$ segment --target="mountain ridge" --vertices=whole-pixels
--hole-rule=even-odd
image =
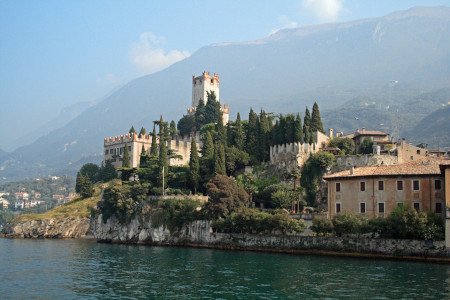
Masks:
[[[304,111],[305,106],[317,100],[322,110],[343,110],[342,105],[352,100],[359,101],[366,98],[378,102],[384,102],[380,95],[388,97],[404,97],[403,104],[423,92],[430,92],[450,86],[450,8],[446,7],[442,13],[442,8],[417,8],[376,18],[314,26],[314,32],[307,35],[297,35],[306,28],[284,29],[272,35],[246,44],[230,43],[226,45],[202,47],[188,58],[159,72],[134,79],[80,114],[64,126],[38,139],[30,145],[19,148],[6,159],[0,160],[0,176],[9,178],[30,174],[33,165],[34,173],[56,172],[64,169],[73,173],[79,162],[88,160],[101,161],[103,137],[117,135],[127,131],[132,124],[136,128],[147,127],[162,114],[167,119],[179,119],[190,105],[191,87],[191,76],[205,70],[219,73],[221,82],[221,101],[231,107],[233,117],[238,111],[245,115],[250,107],[281,113]],[[391,92],[390,81],[406,90],[401,95]],[[429,109],[438,109],[439,105],[431,101]],[[417,122],[424,116],[416,114]],[[406,128],[398,128],[399,133]]]

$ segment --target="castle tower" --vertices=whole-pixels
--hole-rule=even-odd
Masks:
[[[211,76],[208,71],[204,71],[201,75],[197,77],[193,76],[192,87],[192,107],[197,107],[201,99],[206,105],[207,99],[207,92],[214,91],[217,100],[220,101],[219,86],[220,84],[219,79],[219,75],[215,73]]]

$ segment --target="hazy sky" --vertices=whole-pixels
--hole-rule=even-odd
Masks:
[[[261,38],[279,29],[328,22],[337,22],[384,15],[397,10],[403,10],[415,6],[450,5],[450,0],[430,0],[414,1],[400,0],[354,1],[348,0],[228,1],[120,1],[81,0],[73,1],[40,1],[0,0],[0,112],[0,148],[8,148],[5,143],[15,136],[23,135],[57,115],[61,108],[77,102],[94,100],[104,95],[113,88],[136,77],[158,71],[188,56],[201,47],[212,43],[249,40]]]

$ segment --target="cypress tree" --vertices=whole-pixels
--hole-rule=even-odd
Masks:
[[[157,136],[155,126],[154,124],[152,134],[152,138],[150,150],[150,157],[154,159],[158,157],[158,153]]]
[[[270,135],[270,121],[265,111],[261,110],[259,118],[259,124],[258,133],[259,137],[258,140],[258,148],[259,160],[262,161],[266,161],[269,159]]]
[[[166,188],[167,186],[167,178],[169,166],[168,154],[167,143],[169,133],[168,132],[167,123],[163,121],[163,119],[161,115],[159,122],[159,140],[160,138],[159,147],[159,172],[160,184],[162,184],[163,180]]]
[[[214,146],[214,170],[215,174],[225,175],[226,174],[225,155],[225,149],[223,144],[219,142],[215,142],[217,143]]]
[[[311,130],[310,132],[311,118],[310,112],[308,108],[309,107],[306,107],[305,112],[303,126],[304,143],[311,143]]]
[[[201,165],[200,170],[202,181],[203,179],[206,183],[212,175],[214,164],[213,166],[214,154],[214,146],[213,139],[210,132],[208,131],[207,131],[203,139],[203,143],[201,151],[202,155],[200,159]]]
[[[189,166],[189,179],[193,194],[196,194],[198,186],[199,186],[200,174],[200,169],[199,158],[196,143],[195,138],[192,138],[191,141],[190,157]]]
[[[236,117],[235,127],[234,144],[239,150],[243,150],[244,146],[244,132],[241,120],[240,113],[237,113],[237,119]]]
[[[129,131],[130,134],[135,133],[136,133],[135,128],[134,130],[134,126],[132,126]]]
[[[257,149],[258,127],[258,117],[256,113],[251,109],[250,110],[249,115],[249,119],[247,128],[246,137],[246,145],[245,149],[254,159],[257,158],[253,156],[257,155]]]
[[[217,138],[218,142],[225,146],[227,145],[227,135],[226,128],[223,123],[222,114],[220,113],[218,121],[216,126],[217,134]]]
[[[284,138],[286,143],[292,143],[295,139],[295,119],[294,115],[290,114],[288,114],[285,119],[286,121],[285,125]]]
[[[219,101],[216,100],[216,96],[213,90],[212,92],[207,92],[207,102],[205,106],[205,124],[212,123],[217,123],[219,120],[221,112],[220,108],[221,109]]]
[[[149,157],[146,150],[145,149],[144,145],[142,145],[141,153],[140,156],[140,160],[139,167],[143,168],[148,166],[147,165],[148,159]]]
[[[170,123],[169,129],[169,133],[172,138],[173,139],[178,133],[175,121],[172,120]]]
[[[146,132],[146,129],[143,127],[141,127],[139,134],[139,136],[140,138],[145,136]]]
[[[227,145],[230,146],[234,146],[234,136],[235,134],[233,126],[231,121],[229,121],[226,126],[227,140]]]
[[[201,127],[206,124],[205,121],[205,104],[203,100],[201,99],[199,102],[199,103],[196,108],[195,115],[194,113],[195,119],[195,127],[197,131],[200,130]]]
[[[322,122],[319,109],[317,102],[314,102],[311,119],[311,132],[314,133],[317,131],[324,133],[323,123]]]
[[[125,144],[123,152],[123,156],[122,167],[125,168],[129,168],[130,166],[130,157],[129,153],[128,146],[129,145]]]
[[[287,120],[285,116],[284,115],[280,115],[279,122],[279,132],[280,144],[284,144],[288,142],[286,137],[287,125]]]
[[[296,117],[295,122],[294,131],[295,129],[294,136],[294,141],[296,142],[303,143],[303,135],[302,120],[300,114],[298,113]]]

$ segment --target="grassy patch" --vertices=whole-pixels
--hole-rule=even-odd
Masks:
[[[48,211],[43,213],[33,214],[23,214],[15,218],[14,222],[21,222],[35,220],[41,220],[54,218],[75,217],[90,217],[91,209],[96,206],[97,202],[100,200],[101,188],[100,186],[95,186],[94,196],[84,199],[79,198]]]

